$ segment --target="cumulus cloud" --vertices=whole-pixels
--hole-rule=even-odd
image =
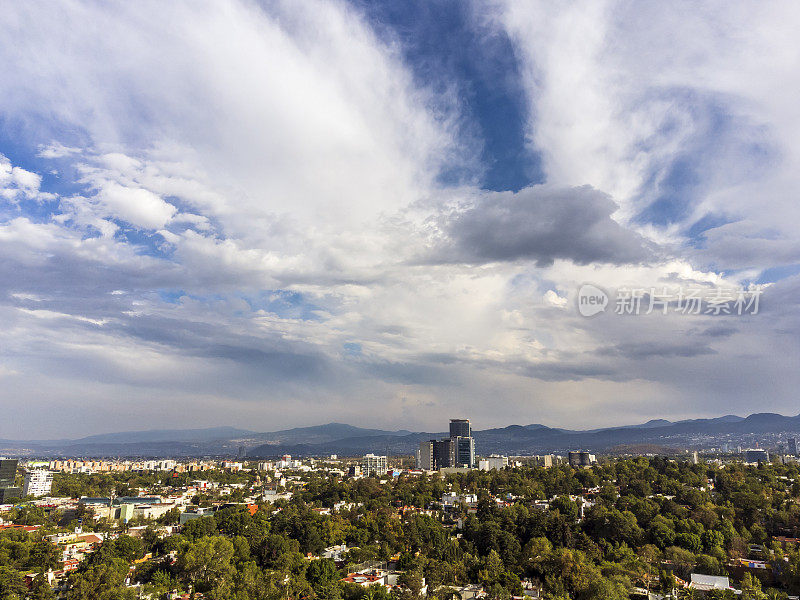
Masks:
[[[29,198],[35,198],[39,195],[41,183],[41,176],[17,166],[13,166],[6,156],[0,153],[0,193],[6,200],[13,200],[20,197]]]
[[[145,189],[125,187],[113,182],[109,182],[101,187],[97,194],[97,199],[105,210],[107,215],[119,218],[137,226],[150,229],[157,229],[165,226],[177,211],[174,206],[166,202],[157,195]]]
[[[617,207],[608,195],[587,186],[575,188],[557,188],[546,186],[536,186],[523,189],[517,193],[507,192],[487,194],[471,205],[457,209],[443,217],[442,229],[447,240],[434,251],[434,258],[444,262],[482,263],[496,261],[531,260],[540,266],[550,265],[557,259],[571,260],[579,264],[600,263],[624,264],[642,262],[651,256],[644,239],[637,233],[619,225],[611,216]]]

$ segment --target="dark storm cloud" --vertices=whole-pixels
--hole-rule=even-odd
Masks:
[[[628,264],[646,262],[652,255],[652,251],[640,235],[622,226],[610,217],[618,207],[609,196],[589,186],[570,188],[555,188],[547,186],[527,187],[517,193],[507,192],[488,194],[467,209],[454,211],[442,217],[442,229],[446,239],[433,252],[428,262],[437,263],[479,263],[522,260],[534,260],[538,266],[550,266],[557,259],[566,259],[582,265],[593,263]]]

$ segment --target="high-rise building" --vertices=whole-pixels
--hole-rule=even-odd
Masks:
[[[0,459],[0,505],[5,503],[12,498],[19,498],[23,495],[21,488],[15,485],[16,479],[17,459]]]
[[[467,438],[472,436],[471,431],[470,419],[451,419],[449,427],[450,433],[450,437],[453,438],[460,437]]]
[[[417,467],[421,469],[432,470],[447,468],[476,468],[475,451],[475,442],[471,434],[471,427],[469,419],[450,419],[450,437],[438,440],[432,440],[421,442],[417,451]]]
[[[367,477],[372,476],[378,476],[385,475],[388,469],[388,464],[387,457],[371,454],[366,454],[362,460],[362,474]]]
[[[798,454],[797,449],[797,439],[794,437],[792,437],[787,439],[788,450],[789,454],[795,456]]]
[[[429,440],[427,441],[420,442],[417,454],[417,468],[424,470],[435,470],[434,461],[434,440]]]
[[[454,462],[455,458],[454,454],[455,446],[451,437],[445,439],[432,441],[433,451],[433,468],[435,469],[448,468],[454,466]]]
[[[453,449],[454,460],[452,466],[471,469],[475,467],[475,449],[474,438],[470,437],[459,437],[451,438]]]
[[[23,496],[33,496],[38,497],[50,494],[53,478],[53,474],[50,470],[37,469],[27,471],[25,475],[23,490]]]
[[[475,468],[476,464],[475,457],[475,444],[469,419],[451,419],[449,426],[450,438],[420,443],[418,454],[418,466],[423,469],[429,465],[431,469],[438,469],[455,467],[460,468]],[[427,460],[428,455],[432,458]]]
[[[15,485],[17,465],[18,461],[15,459],[0,459],[0,488],[11,487]]]

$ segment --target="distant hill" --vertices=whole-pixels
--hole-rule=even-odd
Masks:
[[[400,436],[412,433],[406,430],[390,431],[374,429],[368,429],[336,422],[323,425],[296,428],[260,434],[261,438],[267,438],[271,444],[287,443],[300,444],[307,444],[322,443],[351,438],[369,436]]]
[[[200,429],[186,429],[182,430],[174,429],[135,431],[94,435],[75,440],[72,444],[123,444],[157,442],[194,442],[218,439],[226,439],[251,437],[259,434],[257,432],[223,426],[219,427]]]
[[[640,424],[584,431],[577,431],[553,428],[538,424],[525,426],[516,425],[473,432],[478,453],[528,454],[565,451],[578,448],[602,452],[613,448],[645,446],[670,447],[684,447],[694,444],[697,436],[714,436],[756,434],[770,434],[782,432],[800,432],[800,416],[789,417],[772,413],[758,413],[745,418],[731,415],[716,418],[687,420],[676,422],[659,419]],[[393,454],[409,454],[415,451],[420,441],[442,437],[444,433],[413,433],[406,435],[360,435],[317,444],[283,444],[255,447],[249,454],[253,456],[274,456],[284,453],[303,455],[322,455],[331,453],[356,455],[368,452],[377,452]]]
[[[230,427],[218,427],[202,429],[167,429],[100,434],[73,440],[0,440],[0,454],[42,456],[235,456],[244,445],[248,457],[273,457],[288,453],[295,455],[324,455],[333,453],[352,456],[372,452],[395,454],[409,454],[415,451],[420,441],[447,437],[445,432],[413,432],[406,430],[391,431],[359,427],[341,422],[267,432],[258,432]],[[578,448],[601,452],[614,448],[649,447],[686,447],[695,444],[699,437],[728,439],[732,436],[763,435],[784,432],[800,433],[800,416],[789,417],[773,413],[759,413],[743,417],[730,415],[714,418],[685,420],[676,422],[660,419],[654,419],[641,424],[591,430],[572,430],[549,427],[541,424],[512,425],[473,432],[479,454],[528,454],[559,452]]]

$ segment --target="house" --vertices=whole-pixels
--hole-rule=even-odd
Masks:
[[[322,558],[331,559],[335,562],[343,562],[345,553],[349,550],[345,543],[341,545],[337,545],[325,548],[321,556]]]
[[[387,575],[386,571],[376,569],[363,572],[350,573],[345,578],[340,579],[344,583],[354,583],[362,586],[363,587],[369,587],[373,585],[387,585]]]
[[[692,573],[689,589],[696,589],[700,591],[720,590],[731,589],[729,578],[725,576],[717,576]]]
[[[732,561],[727,565],[728,571],[735,579],[741,579],[745,573],[749,573],[760,580],[762,584],[768,585],[774,583],[774,574],[772,566],[769,562],[758,560],[740,558]]]
[[[477,584],[468,584],[460,587],[458,585],[453,588],[461,599],[462,600],[470,600],[483,598],[487,596],[487,594],[481,585]]]

